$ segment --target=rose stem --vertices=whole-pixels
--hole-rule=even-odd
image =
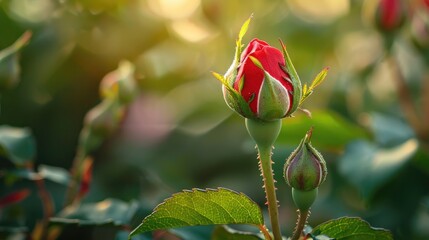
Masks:
[[[278,217],[278,204],[274,185],[275,181],[273,176],[272,163],[271,157],[273,145],[277,138],[281,130],[282,122],[280,119],[272,121],[265,121],[250,119],[246,118],[246,127],[250,135],[256,143],[258,149],[259,161],[259,165],[264,184],[269,214],[274,237],[274,240],[281,240],[282,238]]]
[[[291,239],[292,240],[297,240],[299,239],[304,228],[310,213],[310,212],[311,211],[307,210],[302,211],[298,210],[298,215],[297,224],[295,230]]]
[[[272,229],[274,237],[274,240],[282,240],[280,227],[278,219],[278,203],[275,190],[276,190],[275,185],[275,181],[273,175],[271,155],[272,154],[271,149],[273,147],[267,148],[262,148],[258,147],[259,155],[259,160],[260,168],[264,182],[264,186],[266,194],[267,202]]]

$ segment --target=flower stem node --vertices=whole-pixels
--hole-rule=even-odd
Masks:
[[[325,181],[327,173],[326,163],[321,154],[312,146],[310,141],[312,133],[312,129],[310,129],[295,151],[290,155],[286,162],[284,170],[284,177],[286,181],[290,186],[296,190],[303,191],[309,191],[317,188]]]
[[[245,121],[246,127],[250,135],[253,139],[259,148],[265,149],[269,148],[273,145],[279,134],[281,129],[282,124],[282,120],[266,121],[261,121],[259,120],[246,118]]]
[[[293,188],[292,189],[292,197],[295,204],[298,209],[302,212],[309,210],[312,205],[317,197],[318,193],[318,188],[313,189],[308,191],[304,191]]]

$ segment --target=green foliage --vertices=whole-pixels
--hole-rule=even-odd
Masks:
[[[379,188],[384,184],[408,162],[415,154],[418,148],[418,142],[414,139],[410,139],[402,144],[388,149],[379,147],[369,142],[363,141],[357,141],[348,145],[345,153],[340,160],[339,170],[349,180],[358,187],[358,188],[366,198],[370,198],[378,188]]]
[[[364,129],[354,124],[335,113],[331,111],[314,111],[311,118],[305,115],[300,114],[292,118],[285,119],[283,122],[283,126],[279,137],[276,144],[284,144],[295,145],[299,143],[302,137],[302,134],[306,132],[310,127],[314,127],[316,129],[314,134],[312,137],[312,142],[315,146],[335,150],[343,148],[344,145],[353,140],[365,138],[369,138]]]
[[[21,166],[33,160],[36,150],[35,145],[35,141],[33,137],[30,129],[26,128],[17,128],[9,126],[0,126],[0,154],[7,158],[11,161],[16,165]]]
[[[130,236],[145,232],[154,230],[192,226],[219,224],[247,224],[260,226],[264,223],[261,210],[258,205],[242,193],[239,193],[223,188],[211,189],[204,190],[196,189],[175,194],[156,207],[151,215],[146,217],[140,225],[132,232]]]
[[[52,181],[63,185],[66,186],[69,184],[70,180],[70,176],[69,172],[65,169],[57,167],[45,165],[41,165],[38,167],[38,171],[39,175],[45,179],[48,179]]]
[[[62,210],[57,216],[50,219],[50,224],[55,225],[67,225],[90,226],[95,226],[110,225],[119,226],[128,224],[135,213],[138,206],[136,202],[126,203],[120,200],[114,199],[107,199],[97,203],[85,203],[81,205],[72,205]]]
[[[393,238],[390,232],[384,229],[376,228],[371,227],[367,222],[359,218],[344,217],[337,219],[331,220],[320,225],[314,228],[311,234],[316,236],[319,235],[325,235],[331,238],[338,240],[363,240],[361,239],[370,240],[392,240]]]

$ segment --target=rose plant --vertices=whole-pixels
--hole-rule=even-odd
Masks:
[[[145,232],[171,228],[202,225],[246,224],[258,226],[260,233],[238,232],[226,227],[217,227],[213,233],[212,239],[254,239],[279,240],[284,239],[279,222],[278,204],[272,166],[273,162],[271,158],[273,146],[280,132],[283,118],[290,117],[300,106],[303,102],[325,78],[328,68],[323,69],[316,77],[310,85],[302,85],[284,44],[280,41],[281,51],[271,46],[267,42],[254,38],[243,51],[242,40],[248,28],[251,18],[242,25],[236,44],[235,57],[230,67],[224,75],[212,73],[222,84],[223,95],[227,105],[234,111],[245,118],[245,124],[249,134],[257,145],[259,165],[266,195],[271,230],[265,225],[262,211],[259,206],[244,194],[223,188],[202,190],[196,189],[175,194],[156,207],[152,213],[143,219],[142,223],[130,233],[130,238]],[[305,136],[298,147],[287,160],[285,166],[285,179],[292,188],[292,195],[299,213],[296,227],[291,239],[333,239],[339,237],[349,237],[355,239],[361,239],[355,236],[367,236],[374,239],[391,239],[391,234],[387,230],[371,228],[365,221],[355,218],[341,218],[324,223],[312,230],[303,232],[309,213],[310,208],[317,196],[317,189],[325,179],[327,173],[326,164],[322,156],[310,143],[312,132],[312,128]]]

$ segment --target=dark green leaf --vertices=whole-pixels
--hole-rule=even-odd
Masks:
[[[27,227],[20,227],[4,226],[0,226],[0,239],[5,239],[22,240],[26,239],[25,237],[29,230]]]
[[[264,239],[259,236],[259,235],[252,233],[237,231],[226,226],[217,226],[213,232],[212,238],[210,239],[215,240],[259,240]]]
[[[128,224],[137,209],[137,203],[134,202],[130,203],[126,203],[122,201],[115,199],[107,199],[97,203],[86,203],[79,206],[75,206],[73,205],[66,208],[56,217],[50,219],[51,224],[55,224],[66,225],[70,224],[75,225],[83,225],[87,226],[96,225],[114,225],[116,226],[121,225]]]
[[[283,122],[282,130],[277,141],[277,144],[282,144],[295,145],[299,143],[303,135],[310,127],[314,127],[314,133],[312,137],[312,143],[320,148],[341,149],[348,143],[353,140],[365,138],[368,138],[368,134],[361,128],[349,122],[334,112],[326,111],[318,111],[312,113],[312,118],[302,114],[300,114],[292,118],[286,118]]]
[[[380,148],[369,142],[365,141],[356,141],[348,145],[344,154],[339,161],[339,169],[341,173],[355,185],[356,185],[365,197],[370,197],[374,192],[394,175],[416,152],[418,148],[418,142],[414,139],[410,139],[404,143],[393,148],[385,149]]]
[[[312,234],[315,235],[325,235],[331,238],[335,238],[336,240],[340,240],[344,239],[349,240],[389,240],[393,239],[393,238],[390,232],[384,229],[370,227],[369,223],[359,218],[353,217],[345,217],[341,218],[328,221],[314,228]]]
[[[180,239],[187,240],[192,240],[209,239],[213,231],[214,227],[215,226],[195,226],[191,227],[188,227],[164,230],[167,231],[175,236],[179,237]]]
[[[21,166],[30,161],[34,159],[36,149],[35,142],[30,129],[26,128],[17,128],[9,126],[0,126],[0,154],[9,159],[16,165]]]
[[[116,234],[115,239],[116,240],[128,240],[129,236],[129,232],[127,231],[120,231]],[[132,240],[150,240],[153,239],[142,235],[137,235],[132,238]]]
[[[379,144],[383,146],[393,146],[398,145],[416,136],[415,135],[412,129],[409,125],[402,121],[389,115],[385,115],[377,113],[373,113],[371,116],[371,128],[373,133],[375,137],[375,141]]]
[[[155,230],[191,226],[221,224],[240,224],[263,225],[263,218],[261,210],[258,205],[242,193],[238,193],[227,189],[220,188],[218,189],[206,189],[208,190],[195,189],[175,194],[170,198],[166,199],[163,203],[159,205],[154,209],[153,213],[146,217],[143,221],[131,234],[131,236],[141,233]]]

